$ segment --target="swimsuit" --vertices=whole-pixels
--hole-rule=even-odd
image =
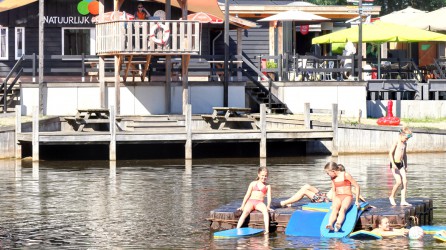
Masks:
[[[320,192],[315,193],[313,197],[309,200],[314,203],[329,202],[329,200],[326,195],[326,193],[323,193],[319,191]]]
[[[404,166],[403,162],[395,162],[395,164],[398,169],[399,170],[404,167]],[[392,169],[392,164],[390,161],[390,169]]]
[[[258,188],[258,184],[257,182],[255,186],[254,186],[252,191],[260,191],[264,194],[268,193],[267,192],[267,188],[265,184],[264,187],[261,189]]]
[[[257,205],[260,203],[264,203],[263,202],[262,200],[250,199],[248,200],[246,205],[250,204],[252,206],[251,210],[255,210]]]
[[[337,182],[336,182],[333,180],[335,187],[335,188],[342,187],[349,187],[351,186],[351,182],[348,180],[343,179],[345,180]],[[337,194],[336,192],[336,197],[338,197],[341,201],[341,202],[347,197],[353,197],[353,195],[351,194]]]
[[[261,200],[253,199],[249,199],[246,205],[251,204],[249,205],[253,205],[252,206],[251,210],[255,210],[257,205],[260,203],[263,203],[263,199]],[[254,186],[252,190],[253,191],[259,191],[266,195],[267,191],[267,187],[265,184],[264,187],[261,189],[259,189],[258,185],[258,181]]]

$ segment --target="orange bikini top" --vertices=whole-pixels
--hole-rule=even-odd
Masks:
[[[348,180],[343,180],[345,181],[334,182],[334,184],[336,188],[338,187],[351,186],[351,182]]]

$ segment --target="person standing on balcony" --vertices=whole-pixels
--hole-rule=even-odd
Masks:
[[[137,7],[137,10],[134,15],[136,21],[137,20],[147,20],[151,16],[149,12],[146,10],[142,4],[143,3],[139,3]]]

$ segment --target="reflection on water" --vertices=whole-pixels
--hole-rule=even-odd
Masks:
[[[0,161],[0,248],[21,248],[29,246],[48,248],[72,247],[77,248],[103,248],[107,247],[128,248],[164,248],[261,249],[284,248],[355,249],[359,248],[382,249],[446,248],[446,244],[435,242],[430,234],[422,241],[410,241],[405,238],[395,238],[378,241],[344,239],[340,240],[305,237],[288,237],[282,233],[235,239],[213,240],[210,224],[206,219],[210,211],[236,199],[242,199],[248,185],[256,176],[257,166],[265,164],[270,168],[270,180],[274,197],[291,196],[302,184],[309,183],[325,190],[329,189],[330,183],[322,168],[331,157],[278,158],[261,161],[257,158],[245,159],[215,159],[187,161],[175,160],[149,161],[120,161],[116,162],[100,161],[48,162],[33,163],[26,161]],[[434,198],[434,225],[446,225],[445,198],[443,194],[445,154],[409,154],[409,180],[408,197],[419,196]],[[387,155],[348,155],[333,159],[343,164],[359,183],[366,198],[381,198],[389,195],[394,180],[387,165]]]

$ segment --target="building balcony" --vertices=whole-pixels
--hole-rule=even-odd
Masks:
[[[196,21],[170,20],[163,21],[157,20],[132,20],[130,21],[115,21],[100,23],[96,24],[96,52],[98,56],[117,55],[155,55],[159,56],[172,55],[200,55],[200,49],[201,38],[200,29],[200,23]]]

